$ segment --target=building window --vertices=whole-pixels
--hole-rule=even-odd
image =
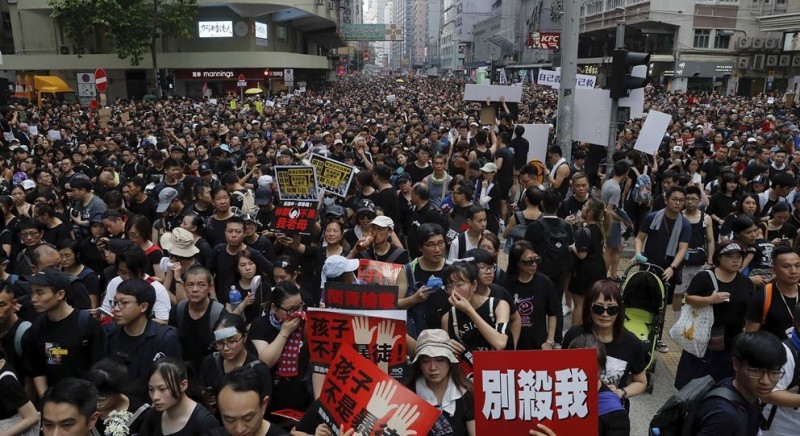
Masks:
[[[710,40],[710,29],[694,29],[694,35],[693,48],[708,48]]]
[[[728,35],[721,35],[719,31],[715,32],[714,47],[716,49],[727,49],[730,47],[731,37]]]

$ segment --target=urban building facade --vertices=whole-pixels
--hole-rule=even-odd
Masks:
[[[443,0],[441,7],[441,23],[440,50],[441,68],[448,70],[463,69],[466,62],[472,62],[474,58],[473,53],[474,49],[473,45],[475,41],[474,30],[475,24],[492,16],[492,10],[500,0],[493,1],[481,0]]]
[[[260,3],[232,0],[198,0],[198,12],[191,39],[163,38],[158,40],[156,51],[159,69],[172,80],[175,94],[200,96],[205,89],[216,95],[238,91],[237,82],[242,75],[249,87],[279,87],[284,85],[283,76],[284,69],[292,69],[296,81],[325,80],[330,69],[328,54],[343,44],[338,27],[339,15],[346,15],[336,0],[276,0]],[[129,61],[118,58],[110,44],[102,40],[80,48],[64,37],[58,23],[50,17],[52,11],[47,0],[27,0],[19,2],[0,2],[0,12],[4,18],[2,31],[6,32],[10,24],[11,37],[3,36],[3,68],[6,79],[17,83],[22,76],[41,75],[59,76],[76,91],[82,75],[101,67],[106,70],[109,84],[107,94],[109,99],[135,97],[156,93],[157,81],[150,55],[146,55],[140,65],[132,66]]]

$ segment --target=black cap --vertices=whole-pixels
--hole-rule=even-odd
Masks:
[[[35,285],[52,287],[55,291],[66,290],[72,280],[72,277],[57,269],[52,267],[48,267],[37,273],[26,277],[28,282]]]
[[[209,163],[205,162],[199,165],[199,173],[201,174],[209,172],[213,172],[213,169]]]

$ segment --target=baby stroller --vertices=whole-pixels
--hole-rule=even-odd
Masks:
[[[663,328],[666,304],[666,289],[661,277],[664,270],[655,264],[632,264],[625,270],[621,289],[625,310],[624,327],[640,339],[644,348],[646,365],[645,369],[648,381],[646,391],[648,393],[653,393],[652,374],[655,370],[655,351],[658,339]]]

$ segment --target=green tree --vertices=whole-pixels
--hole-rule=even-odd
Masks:
[[[191,38],[197,10],[196,0],[48,0],[53,10],[51,16],[60,23],[65,34],[78,46],[84,46],[86,39],[92,35],[98,35],[110,39],[119,58],[126,59],[133,65],[139,65],[147,52],[151,54],[154,71],[157,71],[157,55],[156,44],[158,39],[164,37]]]

